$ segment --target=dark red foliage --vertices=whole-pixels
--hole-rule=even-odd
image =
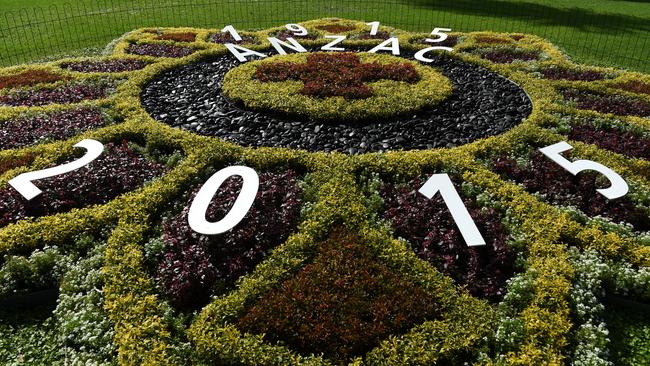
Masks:
[[[521,184],[530,192],[543,194],[550,203],[566,206],[574,206],[589,216],[594,216],[598,215],[609,218],[615,222],[626,222],[632,224],[637,231],[645,231],[650,230],[650,216],[646,210],[639,208],[628,198],[624,197],[613,200],[609,200],[600,194],[595,189],[608,188],[597,182],[598,173],[587,171],[574,176],[563,168],[538,152],[532,155],[530,167],[523,168],[518,166],[515,160],[504,156],[497,158],[493,164],[493,170],[505,178]]]
[[[235,44],[246,43],[259,43],[255,37],[247,35],[240,35],[243,41],[237,41],[233,38],[231,34],[227,33],[216,33],[210,36],[210,41],[214,43],[220,44],[231,43]]]
[[[318,37],[317,36],[313,34],[309,34],[300,36],[295,34],[294,32],[287,30],[283,30],[272,33],[271,36],[277,38],[281,40],[286,41],[287,38],[293,38],[298,40],[303,39],[310,40],[314,40]]]
[[[512,35],[511,38],[516,41],[518,41],[526,37],[523,35]]]
[[[430,46],[447,47],[455,47],[458,43],[459,39],[458,36],[453,35],[449,35],[444,41],[440,42],[430,43],[431,42],[426,42],[426,39],[429,38],[435,39],[437,37],[431,36],[433,37],[425,37],[421,39],[418,43]]]
[[[499,48],[482,53],[482,57],[492,62],[497,63],[511,63],[517,60],[526,61],[530,61],[537,60],[539,56],[539,51],[530,51],[515,49],[503,48]]]
[[[507,244],[507,233],[501,222],[500,214],[492,209],[480,209],[473,200],[464,198],[465,204],[486,242],[485,246],[468,247],[461,235],[442,198],[438,194],[432,199],[428,199],[416,190],[424,184],[424,179],[415,179],[404,185],[385,184],[380,192],[385,204],[384,218],[390,222],[396,236],[408,240],[414,251],[420,258],[433,264],[438,270],[454,279],[456,283],[467,286],[470,293],[476,296],[498,301],[505,293],[506,282],[514,273],[513,264],[516,254]]]
[[[199,235],[190,228],[187,219],[190,205],[197,191],[192,194],[185,209],[178,215],[164,222],[164,240],[170,249],[164,256],[157,269],[157,277],[163,291],[176,307],[183,309],[195,309],[205,304],[211,294],[232,286],[235,280],[250,271],[265,258],[270,250],[285,241],[298,223],[301,205],[300,190],[298,186],[296,173],[291,170],[281,174],[265,173],[260,175],[260,185],[256,200],[244,219],[232,230],[220,235]],[[229,212],[241,189],[241,178],[228,179],[221,187],[211,202],[206,217],[213,222],[220,220]]]
[[[512,42],[509,40],[504,38],[493,36],[478,36],[477,38],[476,36],[476,41],[480,43],[493,44],[506,44]]]
[[[336,34],[341,33],[352,31],[356,29],[356,27],[355,26],[339,24],[329,24],[327,25],[322,25],[316,26],[317,29],[326,31],[327,32]]]
[[[607,129],[598,129],[591,125],[587,124],[580,124],[572,126],[569,136],[570,139],[596,145],[599,147],[632,157],[640,158],[650,160],[650,140],[639,136],[631,132],[627,131],[623,132],[613,128]]]
[[[574,101],[578,109],[592,110],[603,113],[610,113],[618,115],[634,115],[644,117],[650,117],[650,103],[640,99],[636,99],[618,95],[607,95],[573,89],[564,89],[561,92],[566,100]]]
[[[337,364],[347,363],[351,357],[363,355],[389,335],[403,333],[416,324],[428,319],[435,318],[439,310],[432,297],[412,281],[400,277],[377,259],[356,235],[339,230],[320,246],[319,251],[312,263],[307,265],[294,276],[266,294],[237,321],[238,328],[249,333],[264,334],[266,341],[284,341],[293,349],[303,354],[322,353]]]
[[[32,153],[21,156],[20,158],[15,158],[8,160],[0,161],[0,175],[1,175],[8,171],[17,167],[23,166],[29,164],[34,160],[35,156]]]
[[[0,105],[11,106],[38,106],[56,103],[60,104],[77,103],[86,100],[90,100],[99,99],[107,97],[113,85],[105,83],[79,84],[79,83],[64,85],[51,89],[29,90],[17,90],[5,95],[0,96]]]
[[[97,72],[122,72],[139,70],[147,66],[149,64],[144,61],[132,59],[110,59],[112,60],[89,61],[82,61],[64,64],[63,67],[69,70],[88,73]]]
[[[389,33],[385,31],[379,31],[374,35],[369,34],[371,33],[363,33],[356,36],[356,39],[361,40],[370,40],[379,39],[383,40],[387,39],[391,37],[390,33]]]
[[[165,33],[158,36],[157,39],[162,40],[170,40],[178,42],[194,42],[196,38],[196,33],[192,32],[175,32],[173,33]]]
[[[414,83],[421,79],[412,64],[398,63],[383,65],[375,62],[371,63],[361,63],[358,55],[351,53],[339,53],[335,54],[319,53],[313,53],[308,56],[306,63],[302,64],[279,62],[263,64],[258,67],[255,76],[259,80],[263,82],[274,82],[290,80],[301,80],[304,84],[301,94],[322,98],[336,96],[342,96],[349,99],[360,99],[367,98],[373,95],[373,91],[366,83],[383,79],[393,80]]]
[[[181,46],[158,44],[131,44],[128,48],[127,52],[133,54],[147,56],[161,57],[178,58],[187,56],[196,51],[193,48]]]
[[[139,188],[145,182],[163,173],[164,169],[162,165],[147,160],[142,156],[138,155],[129,148],[125,140],[120,144],[106,144],[103,154],[97,159],[85,167],[69,173],[35,182],[36,186],[44,192],[32,200],[28,201],[10,186],[3,187],[0,191],[0,227],[16,222],[27,217],[40,217],[69,211],[74,208],[80,208],[96,204],[103,204],[123,193]]]
[[[649,94],[650,94],[650,84],[646,83],[636,80],[632,81],[630,81],[616,84],[615,87],[624,90],[636,93]]]
[[[100,110],[95,108],[79,108],[70,110],[53,112],[46,114],[39,114],[34,116],[13,118],[0,123],[0,150],[17,148],[31,145],[46,140],[57,140],[69,138],[83,131],[99,127],[105,124],[106,122]]]
[[[43,83],[51,83],[64,80],[68,80],[69,78],[43,70],[27,70],[14,75],[0,76],[0,89],[30,86]]]
[[[575,69],[571,69],[558,67],[551,67],[540,70],[546,79],[559,80],[586,81],[592,81],[601,80],[605,77],[602,73],[595,71],[587,70],[589,71],[583,71]]]

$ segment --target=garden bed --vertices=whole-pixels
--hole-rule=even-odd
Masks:
[[[534,365],[647,363],[647,321],[626,302],[611,304],[609,298],[624,298],[647,307],[650,221],[648,74],[574,64],[545,40],[530,34],[452,33],[441,43],[423,41],[438,35],[405,32],[381,24],[373,36],[367,23],[342,19],[323,19],[257,31],[237,30],[243,41],[236,42],[231,29],[150,28],[131,31],[113,43],[110,56],[68,59],[0,70],[0,303],[54,289],[56,301],[19,313],[0,310],[0,358],[4,363],[134,365],[236,364],[241,365],[416,365],[431,364]],[[105,144],[100,158],[66,174],[33,181],[43,193],[29,201],[7,183],[19,175],[77,160],[83,152],[73,146],[86,138]],[[575,175],[537,151],[562,141],[572,146],[560,155],[571,163],[584,159],[608,167],[628,184],[625,196],[609,200],[597,191],[609,183],[601,173],[584,171]],[[246,213],[225,232],[206,232],[250,200]],[[267,37],[298,41],[307,51],[279,54]],[[334,34],[345,36],[342,53],[322,50]],[[390,36],[400,51],[372,50]],[[212,178],[225,170],[236,171],[217,186]],[[251,197],[251,176],[251,168],[259,179],[258,191]]]

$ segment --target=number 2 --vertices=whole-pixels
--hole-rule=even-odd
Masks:
[[[48,178],[68,173],[81,168],[87,165],[99,157],[102,153],[104,149],[104,145],[98,141],[90,139],[85,139],[73,146],[87,149],[87,153],[79,159],[62,165],[46,169],[32,172],[24,173],[12,179],[7,183],[11,186],[28,200],[35,198],[43,192],[31,182],[33,181]]]
[[[601,189],[596,190],[601,194],[611,200],[625,196],[628,192],[629,188],[625,180],[618,174],[609,168],[599,163],[588,160],[579,160],[572,162],[563,157],[561,153],[572,149],[574,147],[564,141],[539,149],[540,152],[572,174],[576,175],[580,172],[586,170],[591,170],[596,171],[602,174],[610,181],[611,185],[609,188]]]
[[[439,191],[465,241],[468,246],[475,246],[486,245],[485,241],[455,188],[451,180],[447,174],[433,174],[419,190],[420,193],[430,199]]]

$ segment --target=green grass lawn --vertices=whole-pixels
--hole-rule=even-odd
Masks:
[[[201,0],[195,1],[165,0],[0,0],[0,64],[5,65],[55,56],[96,51],[124,32],[143,26],[181,26],[220,27],[226,24],[232,24],[241,29],[262,27],[328,16],[334,16],[368,20],[379,20],[386,24],[413,31],[429,31],[434,27],[449,27],[457,31],[485,30],[532,33],[545,37],[561,47],[577,61],[591,64],[610,65],[648,72],[650,68],[650,2],[641,0],[631,1],[605,0],[445,0],[355,0]]]

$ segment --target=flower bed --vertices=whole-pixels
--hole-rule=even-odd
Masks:
[[[599,183],[599,176],[594,173],[584,173],[574,176],[539,153],[534,153],[530,159],[530,165],[522,167],[518,165],[516,160],[506,157],[499,157],[494,163],[492,169],[506,179],[511,179],[523,185],[529,192],[542,194],[549,201],[556,204],[576,207],[589,216],[604,216],[617,223],[623,222],[631,224],[636,231],[650,231],[650,216],[648,207],[640,207],[627,197],[615,200],[609,200],[601,195],[590,194],[598,189],[607,187]]]
[[[79,108],[69,110],[47,113],[49,114],[38,114],[31,116],[22,116],[0,122],[2,129],[0,132],[0,150],[13,149],[32,145],[43,141],[58,140],[69,138],[87,130],[98,128],[107,124],[107,117],[103,115],[101,110],[94,108]]]
[[[39,84],[53,83],[59,81],[67,80],[69,78],[44,70],[28,70],[17,74],[11,75],[0,76],[0,89],[33,86]]]
[[[66,69],[78,72],[90,73],[101,72],[106,72],[115,73],[139,70],[147,66],[149,64],[144,61],[135,59],[112,59],[108,60],[98,60],[100,61],[87,60],[68,63],[65,63],[61,66]]]
[[[264,173],[260,178],[259,198],[246,217],[234,230],[219,236],[195,235],[187,222],[188,209],[196,194],[192,194],[186,208],[179,214],[164,222],[163,241],[167,251],[163,253],[157,268],[156,276],[165,294],[175,306],[185,309],[195,309],[205,306],[211,294],[223,292],[231,288],[237,279],[250,271],[267,256],[270,250],[284,242],[297,225],[301,204],[300,193],[295,172],[289,171],[282,174]],[[213,199],[206,215],[210,221],[216,221],[228,212],[237,198],[241,185],[241,180],[229,179]]]
[[[539,57],[539,52],[520,49],[500,48],[492,49],[481,52],[481,57],[482,57],[492,62],[508,64],[517,61],[536,61]]]
[[[383,218],[389,221],[396,236],[407,239],[418,257],[433,264],[438,270],[454,279],[460,285],[466,286],[471,294],[483,298],[497,300],[504,295],[506,282],[514,273],[515,252],[507,243],[508,235],[500,220],[500,215],[493,209],[480,209],[473,200],[465,199],[465,204],[481,231],[485,234],[486,246],[469,248],[464,242],[453,220],[448,214],[444,203],[440,197],[430,200],[411,188],[423,186],[424,180],[417,178],[403,185],[386,185],[380,190],[386,206]]]
[[[2,212],[0,219],[0,228],[28,217],[37,217],[50,215],[95,204],[103,204],[123,193],[139,187],[145,182],[163,173],[164,169],[160,164],[147,161],[144,157],[139,156],[128,147],[126,140],[118,144],[107,144],[105,153],[86,168],[69,174],[45,180],[40,184],[43,194],[32,200],[28,201],[11,188],[4,188],[0,190],[0,205]]]
[[[648,363],[643,334],[649,325],[641,315],[630,323],[614,315],[611,299],[627,313],[629,302],[647,306],[650,257],[648,242],[650,191],[647,140],[650,129],[646,112],[648,75],[574,64],[544,39],[528,34],[454,33],[443,43],[421,42],[434,35],[409,33],[381,25],[377,38],[369,38],[370,26],[357,20],[325,19],[301,23],[309,34],[299,38],[294,25],[244,33],[240,46],[268,56],[247,56],[243,64],[223,45],[235,40],[217,29],[139,29],[113,42],[111,55],[0,69],[0,130],[3,135],[0,159],[0,357],[5,363],[159,365],[212,364],[263,365],[418,365],[433,364],[534,365]],[[249,212],[233,229],[218,235],[198,234],[189,222],[189,211],[200,187],[219,170],[240,164],[258,171],[261,185]],[[107,149],[98,160],[72,172],[33,182],[44,192],[29,202],[6,183],[18,175],[60,165],[82,155],[73,146],[84,138],[104,142]],[[628,183],[628,194],[610,201],[595,190],[607,187],[607,179],[596,172],[569,173],[536,150],[566,140],[573,149],[561,155],[570,161],[588,160],[608,167]],[[214,224],[247,199],[241,186],[251,177],[228,177],[211,198],[204,219]],[[47,307],[8,312],[6,304],[52,289]],[[278,56],[268,37],[293,38],[309,52]],[[464,240],[468,226],[455,219],[463,205],[486,244],[470,246]],[[446,174],[453,184],[440,183],[430,199],[419,192],[433,174]],[[345,35],[344,52],[318,53],[332,33]],[[386,50],[368,53],[389,35],[401,45],[399,58]],[[232,97],[250,82],[247,96],[270,105],[252,107]],[[249,69],[243,84],[227,85],[225,74]],[[435,46],[454,47],[453,52],[425,51],[430,62],[415,60],[416,52]],[[304,117],[315,111],[331,118],[326,121]],[[97,95],[73,88],[97,86]],[[278,93],[259,96],[275,84]],[[417,86],[432,78],[441,82]]]
[[[174,58],[178,58],[187,56],[196,51],[188,47],[163,44],[133,44],[128,47],[128,53],[135,55],[148,56],[161,57]]]
[[[578,109],[592,110],[604,113],[609,113],[626,116],[633,115],[644,117],[650,117],[650,103],[644,100],[632,98],[626,96],[612,95],[608,95],[573,89],[566,89],[561,92],[565,99],[574,103]]]
[[[99,82],[97,83],[85,84],[81,83],[67,84],[52,88],[31,90],[27,89],[16,90],[0,96],[0,106],[41,106],[49,104],[63,104],[78,103],[87,100],[91,100],[105,98],[109,96],[113,89],[113,85],[107,82]]]

